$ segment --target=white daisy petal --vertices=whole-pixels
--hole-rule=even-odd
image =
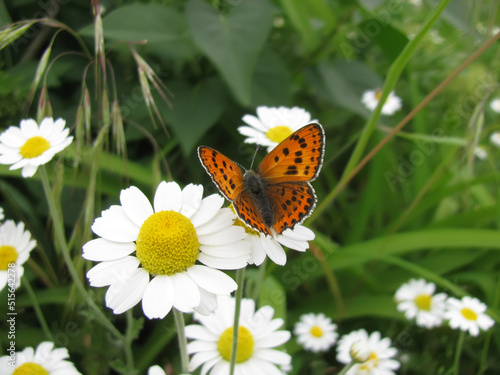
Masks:
[[[163,319],[171,309],[173,305],[175,293],[176,291],[170,277],[161,275],[154,277],[144,290],[144,294],[142,298],[142,306],[144,314],[150,319],[157,318]],[[160,298],[157,296],[163,296]]]
[[[129,280],[123,282],[119,281],[111,284],[106,294],[106,305],[112,309],[115,314],[120,314],[128,310],[140,302],[149,281],[149,274],[143,269],[137,269]]]
[[[182,194],[182,206],[180,212],[185,216],[189,218],[197,211],[202,201],[203,187],[200,185],[189,184],[183,189]]]
[[[194,281],[189,277],[187,273],[176,273],[170,277],[175,289],[174,301],[173,306],[178,310],[182,312],[189,313],[193,311],[193,308],[199,305],[201,300],[200,290]]]
[[[224,202],[224,198],[217,194],[212,195],[207,197],[202,200],[198,209],[191,218],[191,221],[195,227],[199,226],[206,223],[212,219],[218,212],[218,211],[222,206]]]
[[[102,261],[113,260],[125,257],[135,251],[136,245],[132,242],[127,243],[115,242],[100,238],[89,241],[83,247],[83,253],[82,257],[88,260],[97,261]]]
[[[135,186],[132,186],[128,188],[121,191],[120,196],[120,201],[124,211],[128,218],[138,227],[142,225],[147,218],[153,214],[153,209],[147,197]]]
[[[111,241],[120,242],[131,242],[136,240],[139,232],[139,227],[130,220],[121,206],[111,206],[109,209],[102,212],[102,216],[95,220],[91,228],[95,234]]]
[[[154,198],[154,211],[156,212],[173,210],[174,211],[179,212],[182,205],[182,191],[177,183],[173,182],[168,182],[162,181],[159,185],[156,191]]]
[[[228,295],[235,290],[236,290],[237,286],[236,282],[230,277],[221,271],[217,270],[207,267],[196,265],[194,265],[186,271],[190,277],[192,279],[199,285],[205,286],[206,290],[213,293],[223,295]]]
[[[278,242],[273,240],[273,239],[266,236],[260,236],[260,240],[261,245],[266,253],[273,262],[279,265],[283,265],[286,264],[286,254],[285,252]]]

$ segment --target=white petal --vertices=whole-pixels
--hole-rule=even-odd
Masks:
[[[198,254],[198,260],[205,265],[216,269],[223,270],[233,270],[243,268],[247,265],[249,257],[245,255],[241,257],[221,258],[214,257],[203,253]]]
[[[20,124],[20,128],[24,136],[28,139],[39,134],[39,129],[38,125],[35,120],[31,119],[24,119],[26,120],[21,120]]]
[[[244,228],[237,226],[232,226],[215,233],[204,235],[198,235],[198,239],[201,245],[210,245],[214,246],[230,244],[244,239],[247,235]]]
[[[83,252],[82,257],[85,259],[95,261],[107,261],[112,260],[119,259],[131,254],[136,249],[136,245],[132,242],[124,243],[119,242],[115,242],[100,238],[89,241],[83,247]]]
[[[29,164],[25,166],[24,166],[21,173],[22,177],[27,178],[31,177],[35,174],[37,170],[37,166],[34,166]],[[15,169],[12,165],[10,169]]]
[[[90,269],[87,273],[87,277],[91,286],[100,287],[110,285],[118,282],[125,283],[137,269],[140,263],[138,259],[132,256],[128,256],[117,260],[102,262]]]
[[[242,118],[243,122],[244,122],[257,130],[262,132],[265,133],[268,129],[262,123],[259,118],[256,117],[252,115],[244,115]],[[259,108],[258,110],[258,114],[259,112]]]
[[[128,188],[121,191],[120,196],[120,201],[124,211],[127,216],[133,223],[139,227],[141,227],[144,222],[147,218],[153,214],[153,209],[147,197],[135,186],[132,186]]]
[[[173,210],[174,211],[179,212],[181,208],[182,202],[182,192],[178,184],[174,182],[168,182],[162,181],[159,185],[156,191],[154,198],[154,211],[156,212]]]
[[[221,271],[204,266],[198,265],[193,265],[186,271],[191,278],[199,285],[204,289],[212,293],[219,294],[227,295],[236,290],[237,286],[236,282],[230,277]]]
[[[278,242],[266,236],[261,235],[260,237],[262,246],[264,250],[271,260],[275,263],[279,265],[285,265],[287,257],[285,252]]]
[[[182,312],[188,313],[193,312],[193,308],[199,305],[201,298],[199,289],[197,284],[189,277],[187,273],[180,272],[170,276],[171,280],[173,283],[175,291],[174,300],[173,306],[178,310]]]
[[[214,194],[209,196],[202,200],[198,209],[191,218],[191,221],[195,227],[199,226],[208,222],[218,213],[224,202],[224,198],[218,194]]]
[[[132,277],[126,283],[116,282],[110,286],[106,294],[106,305],[113,310],[114,314],[120,314],[128,310],[136,305],[140,301],[149,282],[149,274],[143,269],[137,269]]]
[[[185,327],[185,331],[186,337],[193,340],[216,341],[218,340],[219,336],[215,334],[202,325],[194,324]]]
[[[180,211],[185,217],[191,218],[198,209],[202,201],[203,189],[202,185],[188,184],[182,191],[182,206]]]
[[[196,227],[196,231],[198,235],[205,235],[218,232],[224,229],[229,227],[233,224],[237,217],[232,211],[231,209],[227,208],[223,208],[219,210],[219,211],[212,220]]]
[[[200,304],[194,308],[194,311],[202,315],[208,316],[210,314],[215,310],[216,310],[218,306],[217,295],[210,292],[199,286],[200,296]]]
[[[102,216],[95,220],[91,228],[94,233],[99,236],[112,241],[121,242],[131,242],[137,240],[138,233],[140,228],[130,220],[121,206],[117,206],[115,205],[102,212]]]
[[[175,294],[174,286],[169,276],[160,275],[153,278],[149,283],[145,290],[142,299],[142,306],[144,314],[150,319],[157,318],[163,319],[172,308]]]

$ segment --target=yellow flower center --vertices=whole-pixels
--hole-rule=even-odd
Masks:
[[[241,363],[246,361],[252,357],[255,343],[252,335],[250,331],[245,327],[239,325],[238,334],[238,340],[236,362]],[[218,349],[220,354],[226,361],[230,361],[232,345],[233,333],[233,326],[225,330],[221,335],[218,342]]]
[[[382,90],[378,89],[375,92],[375,97],[377,101],[380,100],[380,99],[382,95]]]
[[[266,136],[273,142],[279,143],[285,139],[287,137],[293,133],[291,129],[287,126],[281,125],[280,126],[276,126],[270,129],[270,130],[266,132]]]
[[[369,359],[367,361],[360,365],[360,369],[363,370],[369,370],[377,367],[379,363],[379,358],[375,352],[371,351]]]
[[[311,335],[317,338],[319,338],[323,336],[323,330],[318,326],[313,326],[310,330]]]
[[[429,311],[431,310],[432,302],[432,296],[427,294],[421,294],[416,297],[414,301],[417,307],[421,310]]]
[[[140,229],[136,244],[136,255],[142,265],[150,274],[157,275],[171,275],[185,270],[191,266],[196,262],[199,251],[199,243],[196,231],[191,221],[183,215],[174,211],[163,211],[152,214],[143,224]]]
[[[27,362],[16,368],[12,373],[12,375],[49,375],[48,371],[40,365],[32,362]]]
[[[1,246],[0,247],[0,271],[4,271],[8,269],[8,265],[15,262],[16,261],[18,257],[18,253],[16,249],[12,246],[8,245],[3,245]]]
[[[27,140],[24,144],[20,149],[20,153],[23,158],[28,159],[37,157],[41,155],[50,148],[50,143],[44,138],[40,136],[34,136]]]
[[[461,309],[461,313],[467,320],[476,321],[478,317],[478,316],[476,312],[469,308],[463,308]]]

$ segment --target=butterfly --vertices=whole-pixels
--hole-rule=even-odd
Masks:
[[[303,222],[306,218],[310,216],[316,205],[317,198],[310,182],[317,178],[322,165],[325,145],[325,135],[322,126],[316,123],[312,123],[299,129],[285,139],[263,158],[256,170],[245,170],[236,163],[215,149],[204,146],[198,147],[198,155],[201,163],[216,185],[223,196],[231,202],[238,217],[249,227],[266,235],[280,234],[285,230]]]

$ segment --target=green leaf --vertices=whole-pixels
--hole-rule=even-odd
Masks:
[[[288,106],[291,102],[292,85],[290,74],[287,67],[277,54],[267,48],[259,57],[255,71],[252,87],[252,107],[256,107],[260,105],[273,106]]]
[[[190,0],[186,6],[188,22],[195,43],[198,47],[212,62],[241,105],[249,106],[251,102],[252,79],[257,59],[271,29],[273,10],[268,0],[262,0],[244,1],[229,13],[225,15],[218,14],[209,4],[198,0]]]
[[[264,306],[268,305],[274,308],[274,318],[281,318],[286,320],[286,293],[283,286],[274,276],[270,275],[265,278],[262,284],[261,290],[259,296],[259,305]]]
[[[171,102],[172,106],[165,111],[165,119],[173,128],[179,140],[185,154],[188,155],[197,146],[200,139],[213,125],[220,117],[226,106],[226,90],[222,82],[216,77],[207,79],[197,85],[193,86],[185,81],[178,80],[167,82],[167,86],[173,95]]]
[[[182,58],[186,58],[190,56],[194,53],[195,49],[189,34],[187,22],[184,14],[173,9],[154,4],[133,4],[120,7],[103,17],[103,22],[104,38],[109,41],[131,41],[138,42],[146,40],[148,49],[152,51],[161,50],[161,53],[165,53]],[[94,37],[94,25],[90,24],[78,32],[83,36],[90,37]]]
[[[373,29],[374,36],[370,35],[372,40],[379,45],[390,61],[395,60],[401,53],[408,42],[406,35],[389,24],[382,24],[376,19],[370,19],[358,25],[360,30],[368,30]]]

